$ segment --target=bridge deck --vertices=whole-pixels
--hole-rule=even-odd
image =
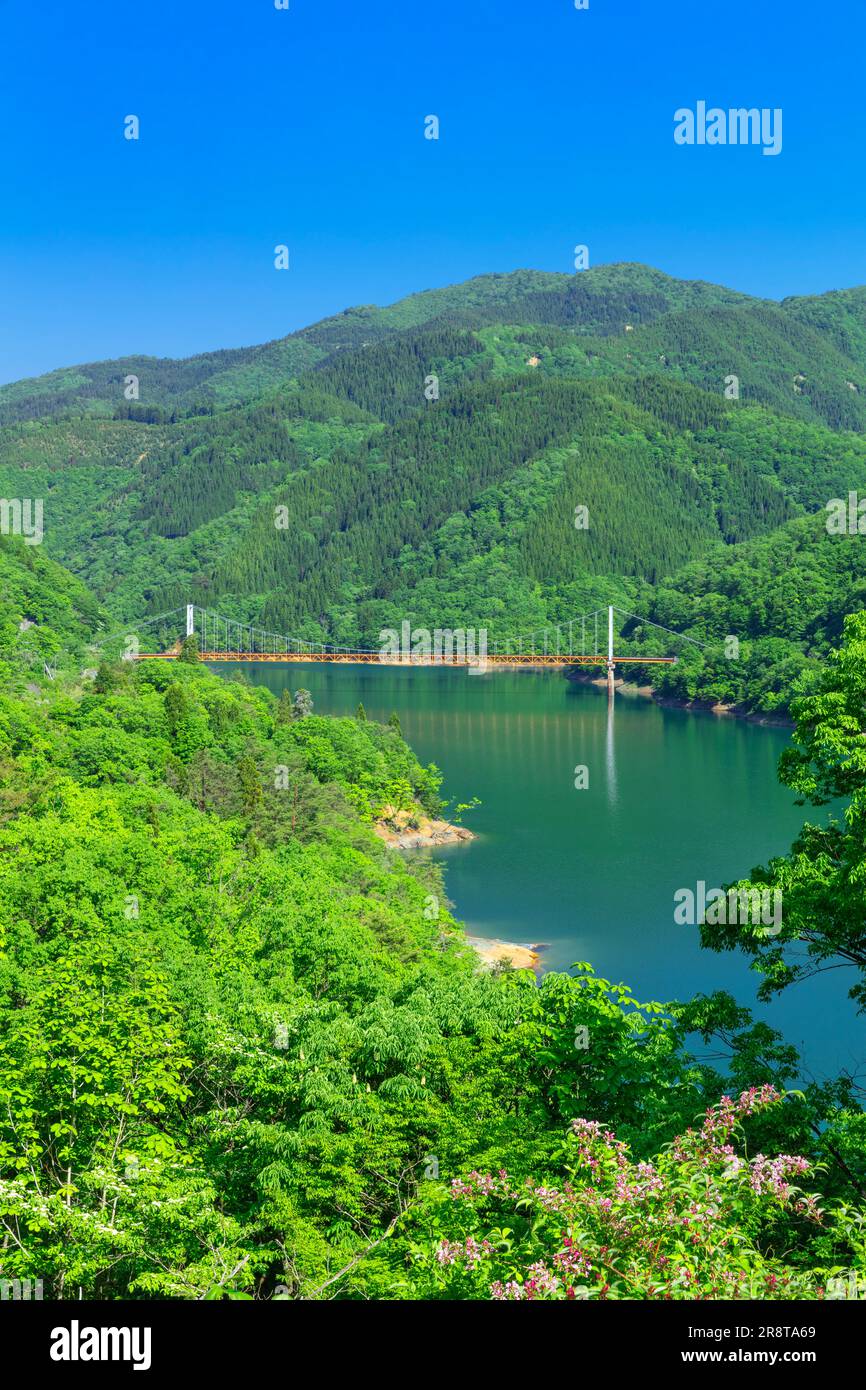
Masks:
[[[482,664],[504,666],[548,666],[595,665],[607,668],[608,660],[606,655],[520,654],[488,654],[484,657],[444,653],[438,657],[409,655],[406,659],[367,652],[308,652],[277,653],[218,651],[203,651],[199,655],[202,662],[245,662],[353,664],[369,664],[393,666],[477,666]],[[636,657],[615,657],[612,665],[676,664],[677,658],[652,656]],[[139,653],[135,660],[178,660],[179,652]]]

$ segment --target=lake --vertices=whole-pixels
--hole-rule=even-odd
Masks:
[[[482,804],[463,818],[476,840],[432,852],[445,863],[447,890],[457,916],[473,934],[528,944],[544,942],[543,967],[566,970],[574,961],[588,960],[600,976],[629,984],[638,999],[663,1001],[726,988],[803,1050],[805,1075],[819,1079],[866,1059],[864,1029],[846,995],[854,972],[837,970],[789,990],[769,1006],[755,1007],[756,978],[741,952],[719,954],[700,948],[697,928],[674,923],[676,890],[720,887],[788,848],[808,814],[777,781],[776,764],[789,733],[729,718],[660,707],[648,699],[618,693],[611,714],[605,690],[569,682],[555,672],[493,672],[471,676],[466,669],[249,664],[242,667],[250,680],[279,694],[285,687],[310,689],[317,712],[353,714],[360,700],[371,718],[384,721],[396,710],[405,736],[423,763],[435,762],[444,772],[443,795],[462,803],[478,796]]]

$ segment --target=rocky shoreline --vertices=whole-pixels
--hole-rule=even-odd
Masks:
[[[627,696],[637,696],[650,699],[661,707],[682,709],[696,713],[703,713],[736,718],[766,727],[794,728],[793,722],[789,717],[755,713],[743,710],[736,705],[659,696],[653,686],[640,686],[617,678],[614,684],[617,691]],[[592,676],[577,671],[566,674],[566,679],[579,684],[590,685],[603,689],[607,688],[607,678]]]
[[[474,833],[462,826],[456,826],[446,821],[405,813],[375,823],[374,832],[390,847],[396,849],[412,849],[444,846],[471,841],[475,838]],[[409,824],[410,814],[415,823]],[[401,823],[404,814],[406,819]]]

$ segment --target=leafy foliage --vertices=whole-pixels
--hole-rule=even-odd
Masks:
[[[372,832],[376,816],[397,802],[437,813],[439,774],[420,766],[393,726],[284,710],[267,691],[215,677],[195,661],[135,666],[102,664],[95,679],[45,681],[39,699],[6,697],[0,704],[0,1216],[3,1277],[40,1273],[53,1297],[122,1298],[440,1296],[437,1268],[411,1253],[439,1210],[434,1170],[446,1180],[472,1169],[507,1167],[546,1186],[562,1171],[562,1130],[576,1112],[617,1130],[644,1161],[673,1138],[725,1083],[715,1067],[688,1055],[689,1032],[725,1039],[738,1082],[784,1085],[797,1068],[796,1055],[722,997],[687,1006],[643,1005],[581,965],[573,975],[482,974],[448,910],[438,870],[422,858],[403,860]],[[765,1153],[796,1151],[826,1165],[831,1207],[857,1199],[858,1109],[849,1087],[803,1093],[761,1137]],[[857,1242],[834,1227],[823,1246],[803,1244],[797,1258],[814,1284],[834,1258],[855,1262]]]

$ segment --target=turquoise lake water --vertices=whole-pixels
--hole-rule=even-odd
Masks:
[[[322,713],[351,714],[362,701],[370,718],[384,720],[396,710],[405,736],[423,762],[435,762],[444,772],[443,794],[457,802],[482,801],[463,821],[478,836],[473,842],[433,852],[446,866],[446,886],[456,914],[472,933],[524,943],[544,943],[544,968],[563,969],[587,959],[601,976],[630,984],[639,999],[665,1001],[723,988],[754,1009],[757,980],[741,952],[719,954],[700,948],[697,928],[674,923],[674,894],[682,888],[721,887],[788,847],[808,814],[776,778],[776,763],[789,734],[734,719],[659,707],[650,700],[618,693],[611,713],[605,691],[569,682],[554,672],[496,672],[471,676],[465,669],[245,665],[249,679],[273,689],[307,687]],[[845,994],[854,973],[838,970],[796,987],[757,1012],[803,1050],[805,1075],[819,1078],[866,1061],[866,1029]],[[575,789],[575,768],[587,768],[588,787]]]

